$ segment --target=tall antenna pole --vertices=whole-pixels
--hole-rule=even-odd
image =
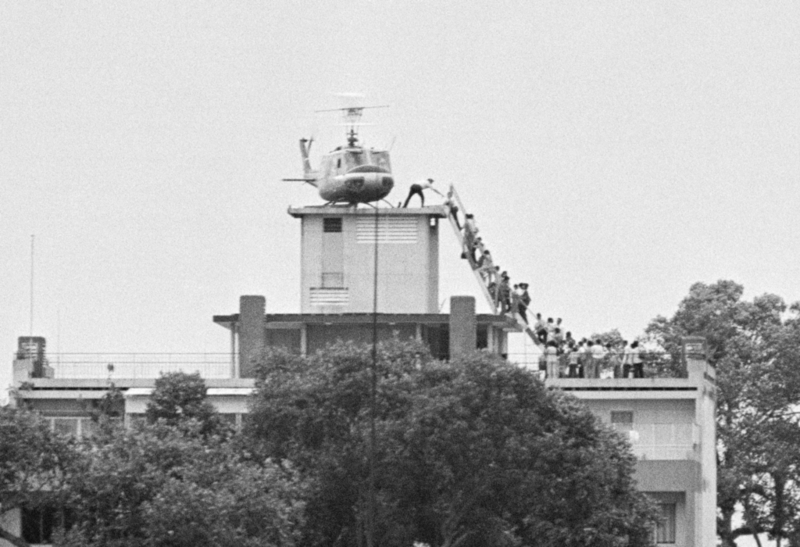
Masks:
[[[30,336],[33,337],[34,317],[34,261],[35,239],[35,234],[31,234],[31,259],[30,282],[30,325],[29,323],[30,331]]]
[[[369,415],[370,429],[368,458],[369,462],[368,509],[367,547],[375,547],[375,516],[376,512],[375,473],[376,439],[377,366],[377,337],[378,283],[378,272],[379,204],[376,202],[375,213],[375,227],[373,286],[373,322],[372,327],[373,333],[371,373],[370,382],[370,411]]]

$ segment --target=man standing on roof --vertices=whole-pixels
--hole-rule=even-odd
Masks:
[[[429,178],[413,184],[412,184],[410,188],[409,194],[402,208],[407,208],[408,205],[412,196],[416,194],[420,196],[421,203],[421,207],[424,207],[425,198],[424,197],[423,190],[432,190],[444,198],[444,195],[432,186],[435,180]]]

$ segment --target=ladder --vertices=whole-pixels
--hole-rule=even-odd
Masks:
[[[486,249],[482,240],[475,245],[478,229],[473,216],[469,215],[453,185],[450,185],[444,206],[447,210],[447,216],[462,249],[462,255],[467,261],[492,312],[497,315],[502,315],[502,306],[498,299],[499,290],[493,294],[490,290],[491,278],[495,275],[495,284],[499,283],[496,273],[489,273],[489,270],[479,267],[473,259],[473,251],[477,250],[482,256]],[[535,333],[525,321],[515,308],[504,315],[512,318],[520,329],[528,335],[537,347],[542,347],[541,343]],[[464,220],[463,226],[459,226],[458,213],[461,213]]]

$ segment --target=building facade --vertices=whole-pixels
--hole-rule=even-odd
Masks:
[[[444,359],[476,349],[506,355],[508,333],[521,330],[516,320],[500,314],[476,314],[474,297],[452,297],[448,314],[439,313],[438,261],[439,221],[447,216],[443,206],[414,209],[366,209],[329,207],[289,208],[290,215],[301,220],[301,313],[270,313],[263,295],[240,296],[239,311],[213,317],[213,321],[228,331],[231,351],[212,360],[172,359],[159,362],[113,359],[48,365],[42,339],[22,341],[13,363],[15,387],[11,404],[26,405],[41,412],[57,431],[79,435],[91,432],[90,410],[108,391],[111,383],[124,394],[124,415],[129,422],[142,416],[160,371],[200,371],[207,383],[209,400],[232,422],[239,423],[254,387],[254,367],[266,347],[278,347],[300,354],[310,354],[337,340],[371,342],[375,333],[380,340],[395,337],[424,342],[434,356]],[[659,502],[664,519],[656,532],[659,546],[700,547],[716,543],[715,373],[705,360],[702,341],[689,339],[685,344],[686,378],[601,379],[549,379],[546,386],[568,392],[583,401],[599,419],[628,436],[637,459],[636,476],[638,487]],[[0,525],[17,534],[26,527],[25,515],[12,511],[0,516]]]

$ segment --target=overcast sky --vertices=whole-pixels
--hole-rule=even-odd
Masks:
[[[49,352],[227,352],[228,332],[211,322],[212,315],[237,312],[239,294],[265,294],[269,312],[299,311],[299,221],[286,215],[287,206],[322,203],[313,188],[279,180],[300,175],[297,139],[313,134],[323,152],[343,143],[336,116],[312,114],[315,109],[339,106],[332,92],[362,91],[370,103],[392,105],[372,112],[363,134],[366,145],[391,147],[396,187],[389,200],[400,202],[415,179],[432,176],[441,187],[454,183],[499,264],[517,281],[530,282],[534,311],[561,317],[577,337],[617,327],[629,338],[638,335],[655,315],[671,315],[693,282],[732,279],[745,285],[747,297],[771,291],[790,301],[800,300],[800,242],[796,219],[800,204],[800,10],[798,2],[479,2],[358,1],[348,2],[1,2],[0,11],[0,339],[0,383],[7,386],[16,338],[29,332],[31,234],[36,234],[34,334],[48,337]],[[480,293],[449,231],[442,231],[440,296]]]

